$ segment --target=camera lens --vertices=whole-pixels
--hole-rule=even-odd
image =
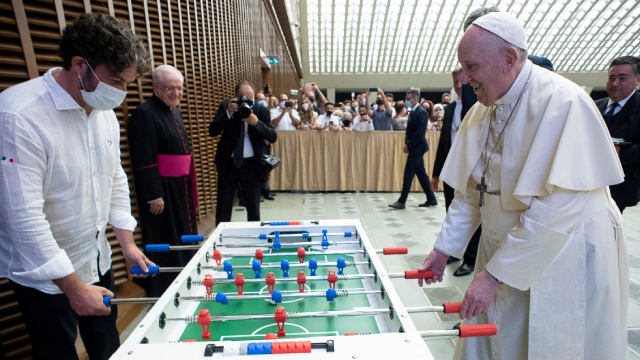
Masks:
[[[238,112],[243,119],[249,117],[251,114],[251,108],[247,103],[243,102],[241,102],[239,106],[239,108]]]

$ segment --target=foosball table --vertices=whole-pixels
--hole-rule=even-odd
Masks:
[[[392,283],[391,278],[414,279],[432,277],[431,271],[407,271],[403,273],[388,273],[379,256],[406,255],[407,248],[374,249],[359,220],[327,220],[260,223],[222,223],[201,245],[148,245],[145,251],[196,251],[193,259],[183,268],[150,267],[149,272],[158,276],[173,276],[165,273],[180,273],[161,298],[120,299],[105,297],[106,307],[120,303],[156,303],[111,359],[239,359],[254,355],[269,356],[273,359],[375,359],[393,358],[429,360],[433,358],[423,339],[427,337],[441,338],[452,337],[491,336],[497,333],[496,325],[459,326],[450,330],[431,330],[417,329],[409,314],[420,312],[459,313],[460,303],[408,308],[403,305]],[[183,236],[185,242],[203,241],[201,236]],[[141,273],[140,268],[132,267],[132,273]]]

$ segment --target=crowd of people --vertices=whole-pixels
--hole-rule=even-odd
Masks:
[[[286,94],[275,95],[261,90],[256,94],[256,101],[258,105],[266,107],[271,113],[271,121],[276,130],[307,130],[330,131],[405,131],[407,127],[408,117],[410,109],[406,104],[404,99],[395,101],[393,94],[384,92],[381,88],[371,88],[361,92],[353,92],[351,98],[333,103],[329,101],[315,83],[307,83],[295,98],[291,98]],[[450,101],[450,93],[443,93],[441,103],[434,104],[431,100],[421,99],[420,106],[428,112],[428,122],[427,131],[441,131],[444,114],[444,110]],[[372,105],[367,102],[372,92],[376,92],[376,100]]]

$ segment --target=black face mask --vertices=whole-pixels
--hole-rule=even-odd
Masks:
[[[310,97],[309,100],[312,104],[315,100],[313,97]]]
[[[378,99],[377,101],[376,99],[376,104],[379,105],[379,106],[384,104],[384,101],[382,99]]]
[[[444,101],[441,103],[445,104],[449,104],[451,102],[449,101]]]
[[[326,111],[326,116],[331,116],[333,112],[334,111]]]

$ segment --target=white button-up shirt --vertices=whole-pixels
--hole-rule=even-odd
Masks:
[[[456,104],[452,120],[451,133],[451,142],[452,144],[454,140],[458,130],[461,124],[462,119],[461,116],[462,105],[460,99],[456,99],[458,100],[455,100]]]
[[[282,117],[279,123],[275,127],[276,130],[297,130],[293,125],[291,117],[287,112]],[[270,110],[271,119],[272,121],[283,113],[285,111],[279,106]],[[298,113],[295,109],[292,109],[292,117],[299,121],[300,117]]]
[[[93,110],[89,116],[55,80],[51,74],[61,68],[53,68],[43,76],[15,86],[0,93],[0,156],[6,158],[0,164],[0,276],[49,294],[58,294],[62,291],[51,281],[75,273],[85,284],[99,282],[98,269],[104,275],[111,266],[111,248],[105,236],[107,222],[117,228],[134,231],[137,221],[132,217],[127,177],[120,163],[120,127],[114,112]]]
[[[637,90],[634,90],[629,96],[619,102],[618,101],[618,105],[614,111],[614,115],[621,111],[630,98],[630,97],[634,95]],[[611,106],[614,102],[610,99],[609,99],[607,107],[605,110],[605,114],[609,112],[611,110]]]
[[[244,122],[244,128],[243,149],[243,158],[250,158],[254,156],[254,153],[252,145],[250,141],[249,132],[249,124],[246,122]],[[227,113],[228,119],[232,118],[227,109]],[[232,159],[234,157],[235,151],[231,154]]]

